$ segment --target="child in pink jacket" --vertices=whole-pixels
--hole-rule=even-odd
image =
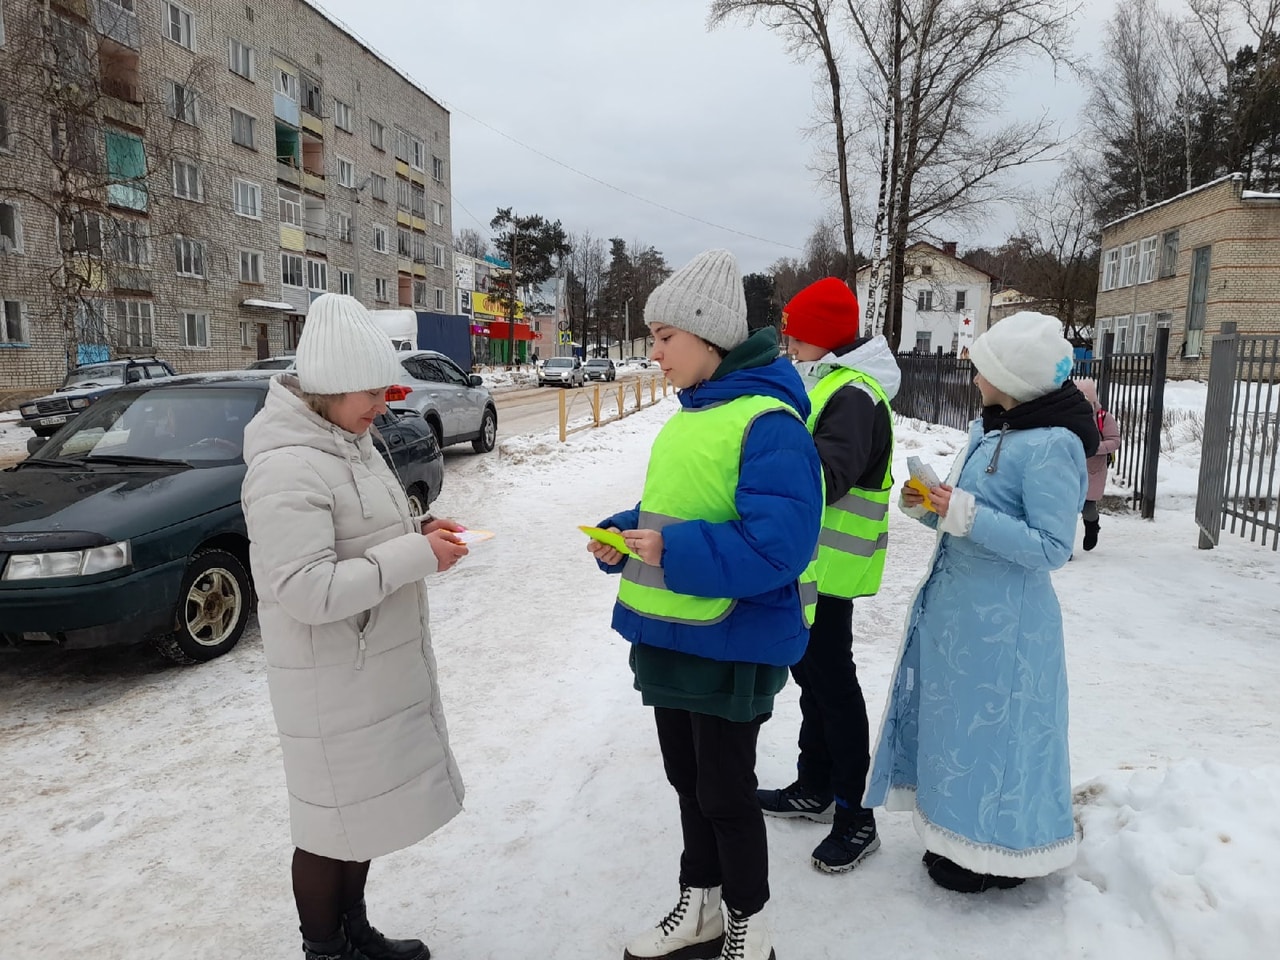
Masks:
[[[1086,460],[1089,478],[1086,499],[1082,512],[1085,532],[1082,549],[1089,552],[1096,546],[1100,529],[1099,514],[1097,505],[1104,493],[1109,459],[1120,446],[1120,431],[1117,421],[1110,413],[1102,409],[1098,398],[1096,382],[1091,379],[1075,380],[1077,388],[1091,402],[1102,438],[1096,454]]]

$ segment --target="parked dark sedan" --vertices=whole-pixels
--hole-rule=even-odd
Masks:
[[[253,605],[246,530],[239,492],[246,469],[242,457],[243,429],[265,400],[270,373],[231,373],[186,376],[113,390],[60,431],[34,456],[0,473],[0,649],[52,645],[70,649],[151,641],[167,657],[183,663],[205,662],[228,651],[239,641]],[[418,418],[388,415],[378,418],[379,450],[397,472],[416,514],[423,513],[442,487],[442,456],[430,428]]]

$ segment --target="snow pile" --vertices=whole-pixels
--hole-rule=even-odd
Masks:
[[[35,434],[28,428],[20,425],[20,419],[15,415],[0,418],[0,467],[6,466],[10,463],[25,458],[27,453],[27,441]]]
[[[1177,762],[1162,770],[1106,774],[1077,791],[1076,818],[1084,833],[1078,860],[1066,887],[1065,917],[1075,957],[1168,956],[1183,960],[1242,960],[1274,955],[1274,944],[1280,941],[1280,910],[1275,906],[1280,884],[1280,766],[1247,770],[1209,760]],[[1103,947],[1095,935],[1103,929],[1108,933]]]
[[[531,364],[524,364],[521,369],[511,370],[498,366],[492,367],[476,366],[473,371],[481,376],[484,386],[495,391],[503,391],[538,386],[537,373]]]

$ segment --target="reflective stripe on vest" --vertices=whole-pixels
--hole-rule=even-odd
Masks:
[[[739,519],[735,501],[742,455],[749,428],[760,415],[782,410],[800,419],[793,407],[777,399],[760,396],[747,396],[697,409],[681,409],[666,423],[654,441],[641,500],[638,529],[662,530],[669,525],[694,520],[721,523]],[[678,593],[668,588],[662,568],[627,557],[619,587],[618,602],[637,613],[651,619],[694,625],[707,625],[721,622],[730,615],[738,602],[732,598],[707,598]],[[816,609],[817,587],[811,563],[799,580],[799,593],[807,627]]]
[[[890,419],[891,445],[881,489],[854,487],[836,501],[825,507],[816,561],[813,566],[818,592],[825,595],[846,598],[872,595],[878,591],[882,581],[888,541],[888,514],[892,483],[892,419]],[[877,380],[860,371],[842,367],[825,376],[810,392],[811,413],[806,425],[812,433],[823,409],[838,391],[852,382],[866,386],[889,413],[889,399]]]

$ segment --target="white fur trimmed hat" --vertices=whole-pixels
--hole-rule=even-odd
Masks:
[[[297,346],[295,364],[299,385],[305,393],[331,395],[385,388],[397,382],[404,374],[390,337],[375,324],[368,310],[355,298],[341,294],[325,293],[312,302]]]
[[[1051,393],[1070,377],[1074,356],[1072,346],[1065,338],[1061,321],[1049,315],[1022,310],[998,322],[974,341],[968,354],[978,372],[997,389],[1020,403]]]
[[[729,351],[747,340],[749,334],[744,288],[738,265],[733,255],[724,249],[701,252],[652,291],[645,305],[644,318],[646,324],[660,323],[691,333],[712,344]]]

